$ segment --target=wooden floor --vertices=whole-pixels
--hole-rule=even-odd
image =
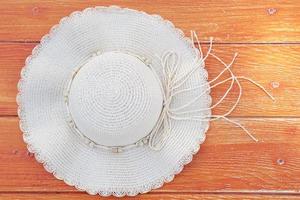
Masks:
[[[214,53],[229,62],[235,52],[240,52],[233,69],[235,73],[255,79],[276,97],[276,102],[270,101],[262,92],[252,85],[243,82],[244,95],[237,109],[230,117],[245,125],[259,139],[258,143],[253,142],[240,129],[221,121],[213,122],[207,134],[207,140],[193,160],[174,181],[155,191],[133,198],[142,200],[159,199],[263,199],[300,199],[300,139],[300,1],[256,0],[187,0],[161,1],[155,0],[117,1],[113,0],[91,1],[68,1],[9,0],[1,2],[0,7],[0,194],[0,200],[24,199],[100,199],[77,191],[47,173],[43,168],[26,149],[18,124],[15,99],[20,70],[26,58],[42,36],[48,32],[51,26],[58,23],[59,19],[73,11],[97,5],[119,5],[158,14],[171,21],[187,34],[191,29],[197,31],[202,42],[206,43],[210,36],[215,37]],[[235,87],[233,92],[220,107],[214,110],[215,113],[223,113],[232,105],[239,91]],[[206,63],[210,78],[215,77],[223,67],[210,57]],[[212,90],[212,96],[215,101],[227,90],[225,85]]]

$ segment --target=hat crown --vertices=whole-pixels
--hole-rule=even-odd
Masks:
[[[80,67],[73,77],[70,87],[69,94],[69,112],[76,127],[83,135],[94,143],[106,146],[124,146],[132,144],[147,136],[151,131],[160,115],[163,100],[161,88],[155,74],[144,61],[137,56],[126,53],[118,52],[108,52],[93,57],[87,63]]]

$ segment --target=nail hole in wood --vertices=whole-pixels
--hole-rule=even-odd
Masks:
[[[277,12],[276,8],[268,8],[267,11],[268,14],[271,15],[275,14]]]
[[[278,165],[282,165],[286,162],[282,159],[278,159],[277,162]]]
[[[271,82],[272,89],[273,88],[279,88],[280,84],[279,82]]]

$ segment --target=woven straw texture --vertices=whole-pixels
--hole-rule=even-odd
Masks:
[[[124,53],[116,52],[108,52],[94,57],[86,64],[80,68],[71,84],[69,99],[69,108],[70,114],[79,130],[90,139],[98,144],[109,146],[122,146],[132,144],[146,136],[150,133],[156,122],[162,109],[163,101],[161,87],[158,80],[155,76],[151,69],[136,57]]]
[[[181,58],[179,74],[183,74],[193,68],[193,60],[199,56],[199,52],[194,47],[190,40],[184,36],[180,30],[175,28],[171,22],[164,20],[159,15],[149,15],[143,12],[115,7],[96,7],[73,13],[68,17],[62,19],[59,24],[53,27],[49,34],[43,37],[40,44],[33,51],[21,73],[21,79],[18,85],[19,93],[17,97],[19,108],[20,126],[23,132],[24,141],[28,144],[28,149],[35,154],[36,159],[44,165],[45,169],[68,184],[92,194],[122,196],[127,195],[132,196],[161,187],[163,183],[173,180],[174,176],[182,170],[183,166],[191,161],[193,154],[199,150],[201,144],[205,139],[205,133],[209,126],[209,122],[183,121],[173,121],[171,131],[164,147],[159,151],[154,151],[146,146],[142,146],[130,149],[121,153],[116,153],[87,145],[74,131],[67,123],[68,115],[64,99],[64,93],[71,76],[75,69],[85,64],[95,52],[128,52],[133,55],[146,58],[151,61],[153,68],[159,79],[162,79],[162,67],[158,58],[166,51],[176,52]],[[71,107],[80,107],[71,109],[73,113],[78,112],[75,117],[87,133],[96,137],[95,129],[108,126],[109,133],[104,134],[103,130],[100,134],[113,136],[120,139],[122,134],[115,130],[125,130],[113,123],[118,120],[110,115],[97,119],[96,112],[112,106],[114,112],[117,98],[119,102],[131,104],[120,105],[125,113],[130,113],[135,116],[118,114],[120,125],[138,121],[138,125],[131,125],[131,131],[124,135],[132,137],[139,137],[149,130],[156,119],[161,100],[156,87],[145,89],[153,79],[145,73],[129,68],[137,60],[132,60],[126,65],[129,58],[118,55],[125,74],[137,80],[126,80],[128,88],[108,87],[116,92],[106,95],[106,101],[100,98],[100,89],[106,87],[97,85],[96,90],[88,85],[81,84],[78,77],[77,90],[70,94]],[[197,90],[176,96],[171,103],[171,107],[178,107],[199,95],[203,91],[207,90],[206,94],[200,97],[196,103],[187,107],[182,111],[187,111],[202,108],[208,108],[211,104],[208,84]],[[179,90],[207,84],[207,72],[202,65]],[[88,97],[83,94],[90,95],[91,99],[99,99],[96,103],[88,102]],[[210,109],[199,114],[210,117]],[[90,106],[83,113],[78,109],[82,106]],[[119,140],[119,144],[131,142],[131,138],[125,140]],[[86,71],[82,76],[92,76],[91,71]],[[138,86],[134,85],[135,81],[146,84]],[[129,91],[127,98],[133,97],[133,101],[124,99]],[[86,93],[76,93],[83,90],[86,86]],[[107,144],[111,144],[112,140],[107,139]],[[97,73],[97,68],[89,67]],[[95,97],[93,91],[99,91]],[[131,96],[130,91],[138,95]],[[121,69],[113,68],[117,70],[119,75]],[[141,68],[145,66],[135,63]],[[133,106],[129,111],[127,106]],[[96,111],[92,109],[95,104]],[[103,124],[106,119],[108,123]]]

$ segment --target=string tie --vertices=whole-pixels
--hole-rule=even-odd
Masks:
[[[169,51],[165,52],[161,58],[160,56],[160,62],[162,66],[162,73],[163,77],[161,83],[163,94],[163,107],[158,120],[155,126],[152,130],[149,136],[149,147],[154,150],[160,150],[164,145],[168,137],[171,133],[172,125],[172,121],[180,120],[201,121],[214,121],[222,119],[241,128],[250,138],[256,142],[259,140],[249,132],[243,125],[238,122],[228,118],[228,117],[236,108],[242,96],[242,87],[240,81],[243,80],[247,81],[255,85],[270,97],[274,102],[275,99],[263,86],[248,77],[240,76],[236,76],[231,69],[232,66],[238,54],[235,53],[231,62],[227,64],[217,56],[212,53],[212,38],[210,38],[210,42],[209,49],[204,57],[200,42],[195,31],[191,31],[191,38],[194,46],[194,39],[199,47],[194,47],[195,50],[200,52],[199,56],[195,58],[193,67],[185,73],[179,75],[178,72],[179,67],[181,67],[180,58],[177,53]],[[210,56],[220,62],[225,68],[213,79],[207,83],[202,84],[192,88],[179,89],[199,68],[204,66],[204,61]],[[189,111],[185,111],[183,110],[194,104],[211,89],[229,81],[231,82],[228,88],[221,98],[213,105],[208,108],[207,107]],[[224,114],[204,116],[199,112],[210,110],[218,106],[228,95],[232,89],[234,84],[238,84],[239,92],[238,96],[233,106]],[[173,98],[181,94],[190,92],[208,85],[208,83],[210,87],[206,89],[194,98],[184,104],[177,107],[172,107],[172,102]],[[229,72],[230,76],[229,78],[216,82],[225,72]]]

